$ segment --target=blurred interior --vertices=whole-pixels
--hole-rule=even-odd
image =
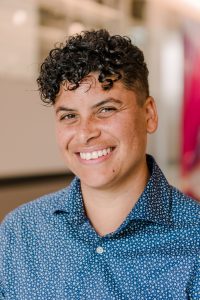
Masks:
[[[184,125],[185,69],[187,65],[185,54],[185,37],[191,37],[192,42],[199,40],[198,36],[200,32],[200,1],[196,0],[55,0],[1,0],[0,9],[0,30],[1,40],[0,89],[1,93],[0,124],[0,135],[1,139],[0,156],[0,220],[11,210],[22,203],[29,201],[43,194],[51,192],[67,185],[71,180],[73,176],[66,167],[57,149],[54,131],[54,119],[52,107],[44,107],[39,98],[35,81],[37,77],[40,64],[53,46],[65,40],[67,36],[86,29],[106,28],[113,34],[129,35],[134,43],[143,49],[150,72],[150,91],[157,103],[159,115],[159,129],[149,140],[148,152],[154,155],[171,184],[187,192],[195,191],[195,197],[200,199],[200,169],[199,165],[200,147],[194,149],[198,158],[195,166],[184,169],[183,164]],[[197,125],[199,134],[200,121]],[[200,92],[197,96],[200,103]],[[200,119],[200,104],[198,112]]]

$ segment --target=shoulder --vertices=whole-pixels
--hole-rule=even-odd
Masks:
[[[64,189],[58,191],[50,194],[47,194],[27,203],[24,204],[18,207],[9,213],[7,215],[2,222],[0,228],[1,232],[4,230],[11,228],[15,230],[20,227],[30,225],[34,223],[40,222],[45,219],[50,218],[51,214],[51,213],[59,204],[61,198],[68,193],[68,188],[64,188]]]
[[[54,225],[56,212],[63,211],[69,214],[72,210],[77,210],[82,204],[80,185],[79,179],[75,177],[72,181],[70,185],[65,188],[53,193],[45,195],[37,199],[22,205],[17,208],[8,214],[5,218],[1,224],[0,229],[0,239],[8,234],[16,237],[27,236],[27,234],[32,234],[40,232],[47,230],[51,231],[52,227]],[[74,201],[77,197],[79,201],[77,205],[73,209]]]
[[[182,222],[199,224],[200,226],[200,202],[186,195],[176,188],[172,186],[171,185],[172,207],[172,217],[175,222]]]

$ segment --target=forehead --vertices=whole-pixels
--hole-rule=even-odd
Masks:
[[[118,99],[123,99],[131,95],[131,96],[135,98],[136,96],[135,92],[132,90],[127,89],[120,80],[116,81],[110,89],[106,90],[103,89],[102,84],[98,79],[98,73],[90,73],[89,75],[84,78],[76,89],[72,90],[73,85],[69,82],[65,82],[61,84],[59,94],[57,95],[55,105],[59,102],[65,101],[66,102],[72,102],[79,99],[88,99],[88,101],[94,101],[101,100],[106,97],[112,97]]]

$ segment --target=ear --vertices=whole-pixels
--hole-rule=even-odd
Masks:
[[[146,115],[146,127],[147,133],[151,134],[152,133],[156,131],[158,124],[158,117],[156,105],[154,99],[152,97],[148,97],[145,102],[144,105],[144,107]]]

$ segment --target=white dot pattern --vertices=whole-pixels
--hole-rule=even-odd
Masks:
[[[0,300],[62,300],[66,299],[73,300],[127,300],[131,299],[138,300],[200,300],[200,204],[180,192],[168,184],[164,176],[152,157],[148,155],[148,162],[152,175],[143,193],[134,208],[120,227],[114,232],[102,237],[97,234],[86,217],[84,211],[79,179],[75,178],[69,187],[19,207],[5,218],[0,227]]]

